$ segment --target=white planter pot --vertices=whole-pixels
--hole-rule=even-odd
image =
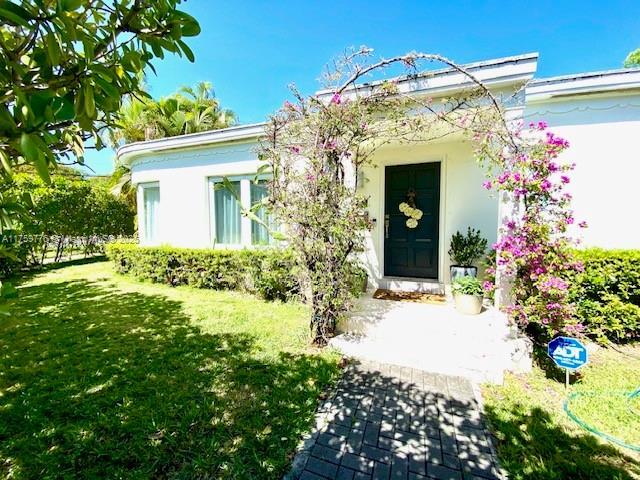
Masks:
[[[464,314],[471,315],[476,315],[480,313],[482,309],[482,296],[469,295],[465,294],[456,293],[454,296],[456,310]]]

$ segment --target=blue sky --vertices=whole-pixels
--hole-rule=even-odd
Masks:
[[[376,56],[389,56],[413,50],[439,53],[461,63],[535,51],[540,52],[537,77],[615,68],[619,68],[628,52],[640,46],[640,1],[543,0],[531,1],[490,1],[418,0],[410,1],[350,0],[346,1],[280,0],[218,2],[209,0],[188,0],[182,7],[198,19],[202,28],[200,36],[188,41],[196,56],[195,64],[174,56],[155,63],[158,75],[149,74],[148,81],[153,97],[170,94],[180,86],[207,79],[213,82],[216,94],[223,106],[236,111],[242,124],[262,121],[288,97],[287,84],[294,82],[303,92],[310,93],[319,86],[318,79],[324,65],[347,47],[365,45],[374,48]],[[114,152],[106,149],[100,152],[87,151],[87,164],[100,174],[110,173]]]

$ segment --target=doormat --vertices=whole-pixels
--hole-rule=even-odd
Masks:
[[[378,289],[373,293],[373,298],[377,299],[399,301],[406,301],[418,303],[444,305],[446,302],[446,297],[443,295],[420,292],[392,291],[385,289]]]

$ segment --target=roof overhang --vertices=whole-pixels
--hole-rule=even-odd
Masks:
[[[585,95],[631,93],[640,92],[640,68],[621,69],[561,76],[535,80],[529,83],[526,89],[526,103],[537,103],[574,96]]]
[[[460,65],[488,87],[496,89],[522,85],[532,79],[537,69],[538,52],[519,55]],[[476,85],[467,75],[453,68],[445,68],[426,72],[414,76],[405,76],[391,79],[398,84],[399,93],[403,94],[422,95],[437,97],[450,95],[471,88]],[[383,84],[385,80],[374,81],[374,82],[358,84],[346,89],[344,94],[365,94]],[[332,95],[332,90],[322,90],[316,93],[320,98]]]
[[[231,127],[223,129],[205,132],[184,135],[140,142],[130,143],[119,148],[116,152],[117,157],[120,162],[125,165],[130,165],[133,160],[137,157],[170,150],[192,148],[221,143],[256,140],[264,134],[265,123],[258,123]]]

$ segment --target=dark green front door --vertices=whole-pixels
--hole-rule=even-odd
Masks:
[[[385,198],[385,275],[437,279],[438,275],[440,177],[440,162],[386,167]],[[414,229],[407,226],[408,216],[399,209],[401,203],[406,203],[413,209],[422,210],[422,215]]]

